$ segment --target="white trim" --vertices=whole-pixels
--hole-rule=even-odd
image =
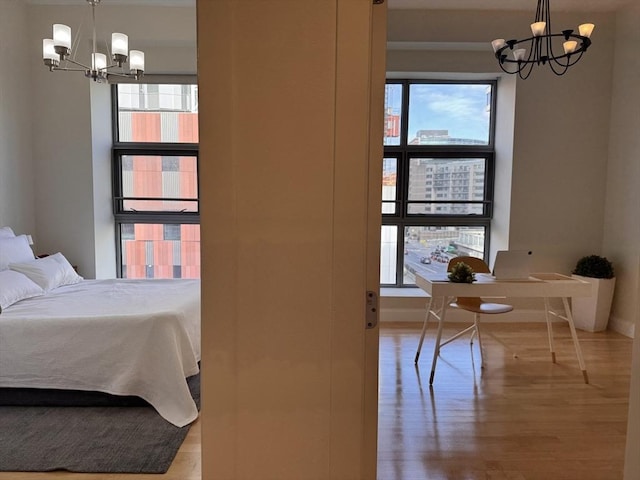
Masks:
[[[490,51],[491,49],[490,42],[431,42],[409,41],[387,41],[387,50],[400,50],[409,51],[413,50],[424,51]]]
[[[192,84],[197,85],[198,81],[197,75],[191,74],[146,74],[138,80],[130,77],[121,77],[114,75],[109,77],[109,83],[112,84],[124,83],[135,84],[165,84],[188,85]]]
[[[109,0],[103,4],[114,5],[125,5],[130,6],[134,5],[143,6],[148,6],[152,7],[155,6],[188,7],[196,7],[196,0]],[[26,0],[26,3],[34,5],[80,5],[79,0]]]
[[[611,330],[626,336],[630,338],[635,338],[635,326],[634,322],[620,318],[618,318],[611,316],[609,320],[608,327]]]

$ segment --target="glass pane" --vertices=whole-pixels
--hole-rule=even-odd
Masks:
[[[484,258],[485,227],[464,227],[456,226],[434,227],[410,226],[405,228],[404,283],[409,284],[415,284],[415,273],[434,273],[445,274],[449,260],[454,257],[463,255]]]
[[[124,142],[198,143],[198,98],[197,85],[129,84],[117,84],[118,104],[118,140]]]
[[[396,214],[396,206],[395,201],[397,197],[397,158],[383,158],[383,165],[382,188],[382,214]]]
[[[462,255],[484,258],[484,247],[485,227],[419,227],[405,227],[404,284],[415,284],[415,273],[432,273],[445,274],[450,259]]]
[[[123,224],[121,230],[121,239],[123,278],[200,278],[200,226],[196,224],[166,225],[161,224]],[[171,237],[179,237],[175,240],[167,238],[166,231],[172,231]]]
[[[489,141],[491,108],[491,84],[410,84],[409,94],[408,143],[414,145],[488,145]]]
[[[402,92],[403,88],[402,84],[386,84],[385,89],[384,129],[384,145],[400,145],[401,119]]]
[[[122,169],[123,197],[132,199],[123,201],[123,210],[129,211],[198,212],[197,157],[191,156],[122,155]],[[146,198],[146,200],[136,200],[132,198]]]
[[[380,273],[380,284],[396,284],[396,262],[398,245],[397,244],[397,237],[398,227],[383,225],[381,229],[381,250]]]
[[[483,201],[485,197],[485,175],[486,163],[484,158],[411,158],[409,163],[408,201],[425,201],[424,203],[408,204],[408,214],[470,215],[471,214],[482,215],[484,211],[483,204],[459,203],[432,203],[428,201]]]

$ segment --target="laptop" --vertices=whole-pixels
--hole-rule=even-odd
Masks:
[[[530,260],[532,255],[532,251],[522,250],[510,250],[506,251],[498,251],[494,262],[493,275],[497,280],[504,281],[526,281],[530,280]]]

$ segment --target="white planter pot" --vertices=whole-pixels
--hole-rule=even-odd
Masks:
[[[592,296],[588,297],[572,297],[572,311],[575,327],[584,331],[595,332],[605,330],[608,324],[615,284],[615,278],[609,279],[601,279],[576,275],[571,276],[592,284]]]

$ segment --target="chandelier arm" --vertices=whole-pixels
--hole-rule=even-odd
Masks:
[[[82,71],[88,70],[92,69],[88,66],[76,61],[75,60],[70,58],[66,58],[65,61],[69,63],[73,64],[77,66],[82,67]]]
[[[542,37],[535,37],[533,41],[532,40],[533,43],[536,47],[536,54],[534,55],[534,59],[537,65],[540,65],[541,62],[544,63],[544,57],[546,56],[543,52],[543,47],[544,43]]]
[[[527,65],[523,64],[519,70],[518,75],[521,79],[526,80],[529,76],[531,73],[533,69],[534,63],[528,63]]]
[[[528,52],[529,52],[526,60],[525,60],[520,61],[524,64],[528,64],[536,61],[536,55],[537,43],[534,37],[533,36],[530,40],[529,44],[529,48],[527,48]]]
[[[550,62],[549,64],[549,68],[550,68],[552,72],[558,76],[565,74],[568,69],[569,65],[567,64],[562,64],[554,62]]]
[[[576,64],[581,58],[585,51],[586,50],[580,50],[578,54],[578,51],[576,56],[575,52],[569,59],[574,58],[574,60],[569,63],[568,62],[568,66],[572,66]]]
[[[136,75],[123,72],[108,72],[107,76],[114,76],[126,78],[136,78]]]
[[[579,54],[575,55],[575,59],[571,62],[571,56],[567,57],[567,63],[562,63],[554,61],[555,62],[550,62],[549,66],[554,73],[559,76],[565,74],[568,69],[571,66],[575,65],[580,59],[584,51],[581,51]],[[556,71],[556,67],[560,67],[560,69]]]
[[[538,0],[537,5],[535,17],[534,22],[542,21],[544,17],[544,4],[546,0]]]
[[[87,69],[85,68],[78,68],[60,67],[52,67],[51,70],[54,71],[61,71],[86,72]]]
[[[544,0],[545,4],[544,20],[546,23],[546,31],[548,35],[551,32],[553,32],[552,28],[550,10],[549,4],[549,0]]]
[[[505,68],[503,61],[499,61],[501,60],[499,58],[498,64],[502,70],[503,71],[508,74],[514,74],[518,72],[516,71],[510,71]]]
[[[548,60],[548,61],[551,66],[552,61],[556,60],[556,57],[553,51],[552,42],[552,40],[553,36],[548,34],[547,34],[545,39],[546,41],[546,53]]]
[[[578,50],[570,55],[564,55],[553,59],[555,64],[564,67],[569,67],[575,65],[581,58],[585,50]],[[564,59],[562,58],[566,58],[566,62],[560,62],[559,59]]]
[[[121,66],[117,63],[113,63],[103,68],[109,70],[110,69],[118,67],[120,67]]]

